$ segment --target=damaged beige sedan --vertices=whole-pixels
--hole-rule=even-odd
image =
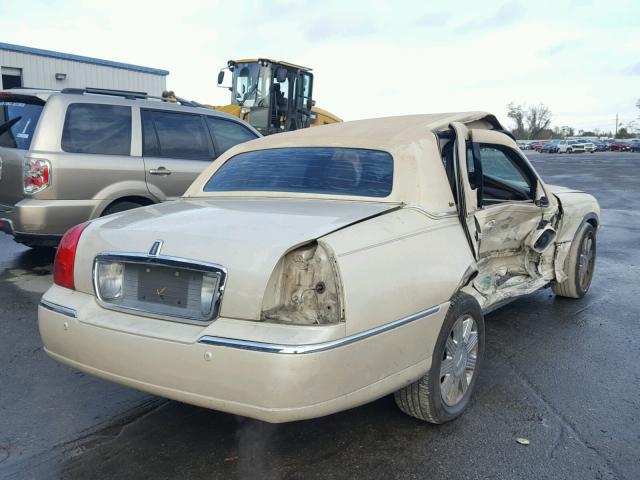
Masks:
[[[108,216],[75,227],[66,234],[55,258],[55,284],[45,293],[39,308],[39,326],[47,353],[56,360],[93,375],[171,399],[272,422],[284,422],[321,416],[353,407],[393,393],[402,412],[436,424],[454,419],[464,411],[481,370],[485,340],[483,313],[549,285],[561,297],[581,298],[588,291],[594,269],[599,212],[597,201],[586,193],[545,184],[493,115],[480,112],[410,116],[350,122],[267,137],[234,147],[206,170],[180,200]]]

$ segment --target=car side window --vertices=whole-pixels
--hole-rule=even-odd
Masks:
[[[217,118],[212,116],[207,116],[206,119],[207,123],[216,143],[218,156],[235,145],[257,138],[257,135],[248,129],[236,122]]]
[[[71,103],[67,109],[62,134],[61,147],[63,151],[71,153],[101,154],[110,155],[130,155],[131,146],[132,116],[130,107],[113,105],[81,103]]]
[[[156,110],[142,110],[143,155],[167,158],[206,160],[211,160],[213,156],[211,151],[209,139],[200,115],[171,112]]]
[[[520,201],[533,200],[535,191],[535,179],[520,166],[515,152],[507,147],[500,145],[480,144],[479,148],[482,167],[483,187],[482,204],[487,205],[507,201]]]

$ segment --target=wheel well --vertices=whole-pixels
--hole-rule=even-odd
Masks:
[[[146,197],[136,196],[127,196],[123,197],[117,199],[113,201],[105,207],[102,211],[103,212],[115,204],[122,202],[132,202],[140,204],[142,206],[147,206],[156,203]]]
[[[586,219],[585,217],[585,221],[590,224],[597,230],[599,225],[597,217],[596,218],[595,214],[590,214],[592,215],[588,215]]]

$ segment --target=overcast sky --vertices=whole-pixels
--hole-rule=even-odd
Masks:
[[[180,96],[212,104],[228,104],[230,92],[216,87],[216,74],[230,58],[270,57],[312,67],[315,75],[314,97],[319,105],[346,120],[413,113],[476,110],[488,110],[507,122],[505,105],[511,101],[530,104],[544,102],[553,111],[553,125],[571,125],[579,129],[613,129],[617,112],[624,123],[639,117],[635,102],[640,96],[640,0],[494,1],[334,1],[212,1],[145,2],[111,0],[107,2],[0,0],[0,41],[108,59],[170,70],[167,86]]]

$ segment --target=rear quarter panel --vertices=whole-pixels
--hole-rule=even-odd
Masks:
[[[404,208],[337,231],[322,238],[329,244],[335,253],[343,284],[347,335],[357,333],[413,314],[448,301],[458,286],[466,270],[474,261],[457,216],[436,219],[417,209]]]

